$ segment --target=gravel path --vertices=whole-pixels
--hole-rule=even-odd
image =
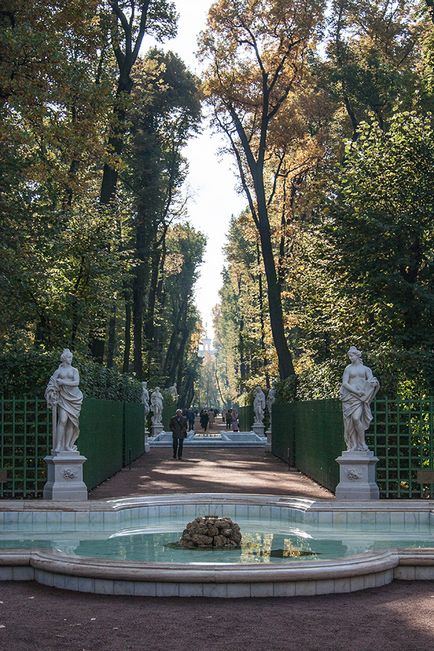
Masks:
[[[82,594],[52,589],[33,583],[0,583],[0,650],[5,651],[143,651],[237,651],[245,649],[249,651],[431,651],[434,647],[434,582],[396,582],[388,586],[346,595],[332,595],[286,599],[217,600],[213,599],[156,599]]]
[[[334,498],[331,493],[297,471],[290,471],[287,465],[262,448],[185,448],[183,461],[173,460],[171,448],[152,448],[149,454],[145,454],[132,464],[131,470],[125,469],[92,491],[90,499],[109,499],[113,497],[196,492],[253,493],[302,496],[314,499],[322,498],[329,499]]]

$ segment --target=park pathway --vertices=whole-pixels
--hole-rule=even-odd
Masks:
[[[131,469],[126,468],[94,489],[90,495],[90,499],[107,499],[125,496],[132,496],[200,492],[247,493],[288,495],[305,497],[313,499],[332,499],[334,495],[297,471],[289,470],[287,464],[273,456],[270,451],[260,448],[220,448],[203,447],[184,449],[184,461],[173,460],[171,448],[151,448],[150,452],[143,455],[132,464]],[[216,432],[223,426],[217,422],[212,431]]]

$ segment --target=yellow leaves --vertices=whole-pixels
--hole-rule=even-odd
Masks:
[[[184,257],[179,253],[171,253],[166,256],[165,263],[165,274],[168,276],[179,274],[182,270],[184,261]]]

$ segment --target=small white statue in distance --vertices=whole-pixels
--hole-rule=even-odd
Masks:
[[[255,387],[255,392],[253,406],[254,413],[255,423],[259,424],[263,424],[264,415],[266,404],[265,395],[260,386]]]
[[[272,407],[276,399],[276,389],[273,387],[269,389],[267,397],[267,407],[269,415],[269,429],[271,432],[272,428]]]
[[[162,423],[163,401],[163,397],[158,386],[157,386],[153,392],[151,393],[151,399],[152,423],[155,425],[159,425]]]
[[[79,371],[72,366],[72,353],[68,348],[62,352],[60,365],[50,378],[45,393],[45,397],[49,406],[53,412],[53,454],[65,451],[72,452],[77,450],[75,443],[79,436],[79,418],[83,400],[83,395],[79,388]]]
[[[373,419],[370,407],[370,403],[378,392],[380,386],[378,381],[373,375],[371,369],[363,365],[361,352],[352,345],[348,351],[348,356],[351,362],[345,369],[340,390],[340,398],[342,402],[344,423],[344,436],[348,451],[370,451],[365,442],[365,433]]]
[[[147,388],[147,382],[143,380],[142,385],[142,402],[144,410],[145,419],[145,421],[150,411],[150,399],[149,392]]]
[[[170,386],[167,390],[170,396],[172,396],[176,401],[178,397],[177,386],[175,382],[174,384]]]

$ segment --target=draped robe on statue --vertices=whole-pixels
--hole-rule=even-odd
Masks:
[[[60,369],[57,369],[50,379],[45,392],[45,398],[50,405],[56,404],[58,412],[63,409],[67,414],[68,419],[71,423],[73,428],[72,445],[79,438],[79,418],[83,399],[83,395],[78,386],[58,385],[57,379],[60,375]],[[53,442],[53,447],[58,449],[59,443],[64,449],[64,442],[58,441],[57,428],[55,438]]]
[[[360,408],[360,415],[357,420],[363,428],[363,432],[367,430],[373,418],[370,406],[370,402],[372,401],[379,389],[379,384],[377,379],[373,376],[371,370],[367,367],[365,367],[368,376],[366,381],[358,377],[354,385],[355,389],[363,392],[363,396],[358,396],[351,392],[345,387],[341,385],[340,392],[340,398],[342,402],[344,425],[344,436],[348,450],[359,445],[360,445],[359,434],[355,426],[354,414]],[[366,447],[363,440],[362,446]]]

